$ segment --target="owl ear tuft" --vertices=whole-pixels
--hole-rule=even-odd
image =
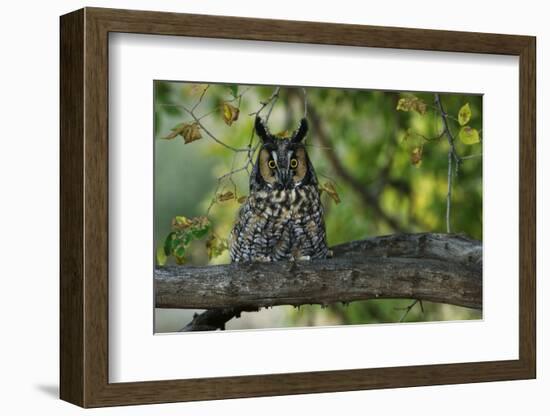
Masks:
[[[291,139],[293,143],[298,143],[302,141],[305,137],[308,131],[308,123],[306,118],[302,118],[300,122],[300,124],[298,128],[294,133]]]
[[[273,141],[273,140],[267,129],[267,128],[263,120],[258,116],[256,116],[255,123],[255,130],[257,134],[261,139],[264,143]]]

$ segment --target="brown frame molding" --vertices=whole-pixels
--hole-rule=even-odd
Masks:
[[[275,20],[92,8],[85,8],[60,17],[60,58],[61,161],[60,324],[60,395],[63,400],[85,407],[92,407],[260,396],[342,391],[536,378],[535,286],[536,212],[535,142],[536,128],[536,38],[523,36]],[[109,383],[108,376],[108,32],[117,32],[358,46],[514,55],[520,57],[520,185],[519,360],[332,371],[127,383]]]

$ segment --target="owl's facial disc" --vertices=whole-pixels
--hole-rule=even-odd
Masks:
[[[272,189],[292,189],[302,184],[307,175],[309,167],[305,150],[303,146],[293,144],[290,142],[281,140],[277,146],[264,146],[261,150],[259,156],[259,171],[265,184]]]

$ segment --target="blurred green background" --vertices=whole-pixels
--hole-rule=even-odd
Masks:
[[[337,203],[324,191],[323,196],[328,245],[397,232],[445,232],[448,155],[449,145],[443,131],[442,119],[433,93],[404,92],[209,84],[154,81],[155,151],[155,234],[158,248],[162,249],[166,236],[170,233],[172,219],[177,216],[194,217],[208,215],[219,242],[227,238],[240,205],[237,199],[248,194],[248,152],[233,152],[217,142],[213,138],[235,148],[255,147],[259,139],[252,135],[255,113],[259,110],[273,133],[294,130],[306,111],[310,126],[307,142],[307,149],[321,183],[333,185],[341,202]],[[460,137],[460,110],[469,109],[468,132],[482,133],[482,97],[477,94],[439,94],[455,140],[457,155],[465,158],[458,168],[453,167],[451,231],[463,233],[476,239],[482,240],[482,142],[467,144],[473,136]],[[289,307],[276,307],[255,313],[246,313],[226,325],[228,329],[400,322],[412,300],[371,300],[344,305]],[[480,319],[482,312],[453,306],[424,302],[414,306],[404,318],[405,322]],[[155,332],[176,332],[189,321],[195,311],[155,309]],[[228,251],[209,260],[206,238],[190,242],[185,253],[185,264],[198,265],[229,263]],[[219,201],[219,195],[233,195],[228,201]]]

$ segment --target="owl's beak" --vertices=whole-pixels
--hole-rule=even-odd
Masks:
[[[292,175],[289,169],[285,170],[279,170],[279,183],[281,184],[281,188],[284,189],[290,189],[292,186]]]

